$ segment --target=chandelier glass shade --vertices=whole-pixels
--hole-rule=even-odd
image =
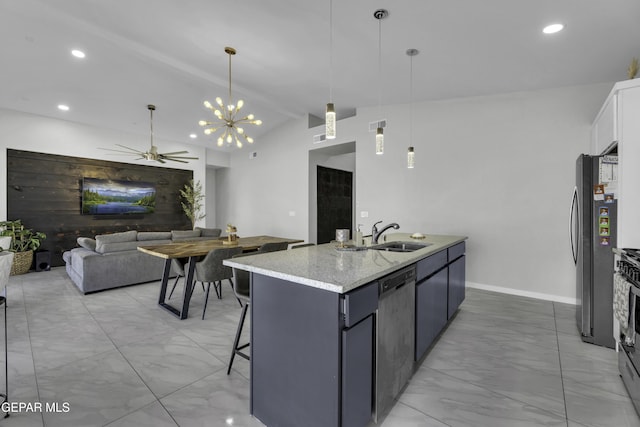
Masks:
[[[199,125],[205,128],[204,131],[205,135],[212,135],[219,131],[221,132],[217,140],[217,144],[220,148],[225,144],[230,145],[235,142],[237,148],[242,148],[243,144],[243,140],[249,143],[254,143],[253,139],[245,133],[243,125],[261,125],[262,121],[255,118],[253,114],[249,114],[243,117],[240,111],[244,104],[244,101],[240,99],[235,104],[232,97],[231,80],[231,57],[236,54],[236,50],[231,47],[225,47],[225,51],[229,56],[229,94],[226,106],[220,97],[215,98],[216,106],[208,101],[204,101],[204,106],[212,112],[218,121],[209,121],[203,120],[199,121]]]

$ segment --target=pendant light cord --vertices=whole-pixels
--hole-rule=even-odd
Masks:
[[[231,80],[231,60],[232,54],[228,53],[229,59],[229,101],[228,101],[230,105],[232,103],[232,99]]]
[[[150,114],[150,139],[151,147],[153,147],[153,109],[151,108],[149,108]]]
[[[378,77],[379,83],[378,81],[379,86],[378,90],[379,106],[379,121],[381,118],[381,93],[382,81],[381,70],[382,66],[381,53],[381,18],[378,19],[379,25],[379,30],[378,53]]]
[[[410,143],[412,147],[413,145],[413,55],[410,55]]]
[[[332,103],[333,101],[332,95],[333,79],[333,6],[333,2],[334,1],[330,0],[330,17],[329,22],[330,20],[330,77],[329,98],[329,102]]]

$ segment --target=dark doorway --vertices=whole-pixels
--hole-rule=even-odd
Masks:
[[[335,229],[352,229],[352,211],[353,205],[352,198],[353,174],[352,172],[329,168],[321,166],[317,166],[317,244],[327,243],[335,239]]]

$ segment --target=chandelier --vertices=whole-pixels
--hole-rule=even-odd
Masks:
[[[236,104],[233,103],[231,84],[231,57],[236,54],[236,50],[231,47],[225,47],[225,51],[229,56],[229,95],[227,104],[225,105],[219,96],[215,99],[217,106],[212,105],[209,101],[204,101],[204,106],[213,112],[218,121],[207,121],[203,120],[199,121],[199,125],[205,127],[204,132],[206,135],[210,135],[222,129],[222,131],[217,140],[217,146],[222,147],[225,142],[229,145],[234,142],[239,149],[243,146],[240,136],[249,143],[253,143],[254,139],[246,135],[244,129],[240,126],[246,124],[259,125],[263,124],[261,120],[256,120],[253,114],[249,114],[241,118],[239,113],[244,104],[244,100],[238,100]]]

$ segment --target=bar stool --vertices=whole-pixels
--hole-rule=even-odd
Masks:
[[[236,355],[244,358],[249,361],[251,356],[241,351],[250,345],[250,342],[239,346],[239,341],[242,333],[243,327],[250,301],[250,273],[244,270],[233,268],[234,281],[233,286],[234,293],[239,301],[244,301],[240,318],[227,371],[228,376],[231,370],[234,359]],[[259,248],[257,252],[234,255],[233,259],[245,256],[255,255],[263,253],[279,251],[287,249],[289,243],[284,242],[280,243],[265,243]]]

